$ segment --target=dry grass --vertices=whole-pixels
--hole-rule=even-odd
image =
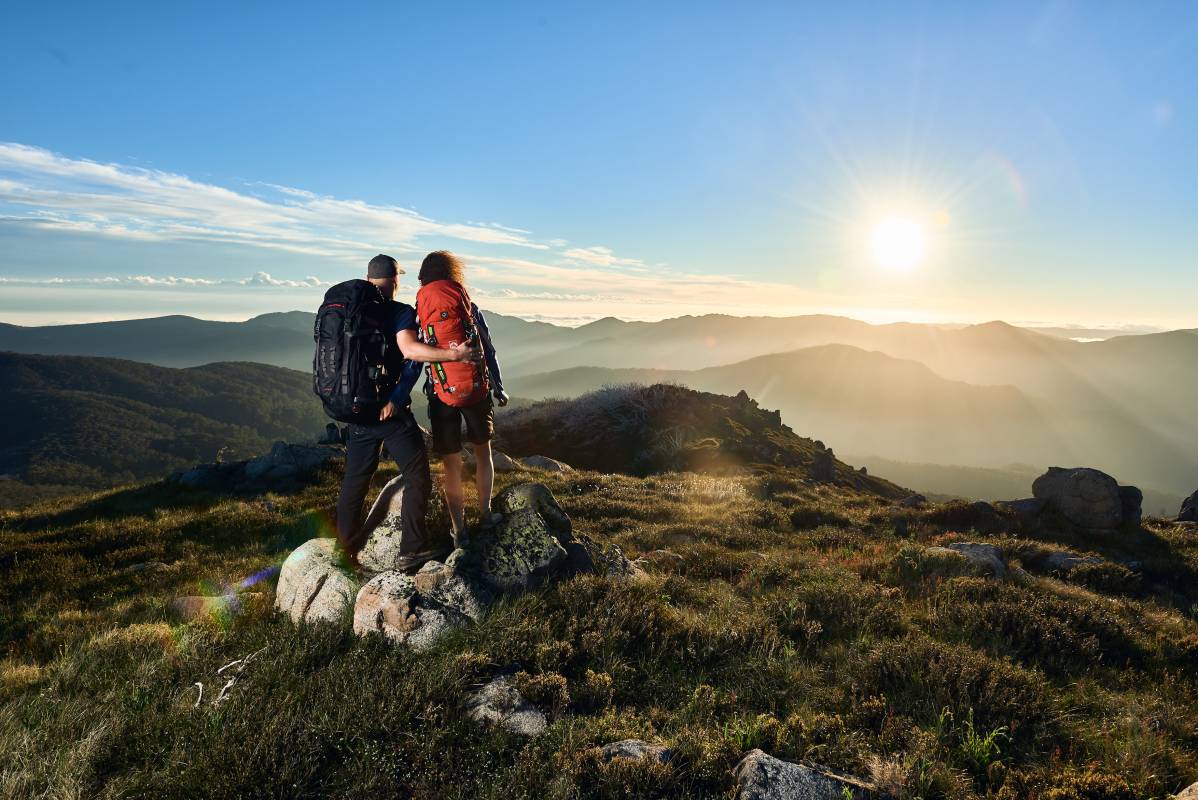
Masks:
[[[1198,627],[1194,619],[1197,586],[1186,582],[1198,559],[1193,533],[1148,522],[1151,579],[1136,593],[1107,593],[1090,583],[1034,574],[993,582],[921,552],[927,542],[983,538],[964,508],[913,510],[850,488],[810,485],[782,468],[755,476],[658,475],[640,478],[585,472],[544,476],[581,533],[622,546],[632,557],[660,550],[648,579],[627,583],[587,575],[497,605],[483,624],[458,632],[422,657],[325,627],[297,630],[270,612],[269,594],[233,619],[202,625],[169,625],[165,607],[173,596],[220,590],[281,561],[290,548],[325,531],[335,492],[334,477],[297,495],[234,499],[154,485],[8,513],[0,521],[0,693],[0,797],[372,797],[457,798],[728,797],[737,758],[752,746],[873,780],[903,798],[1162,798],[1198,776]],[[465,690],[513,667],[525,692],[551,716],[549,733],[530,743],[474,726],[460,708]],[[634,736],[667,745],[677,754],[668,766],[602,763],[597,747]],[[264,647],[224,705],[195,707],[197,681],[214,693],[219,666]],[[997,534],[991,539],[1013,554],[1061,544]],[[1116,557],[1127,543],[1070,543],[1076,549]],[[162,560],[169,568],[130,572],[129,565]]]

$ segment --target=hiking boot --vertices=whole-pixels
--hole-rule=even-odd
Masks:
[[[409,575],[415,574],[423,566],[430,561],[442,561],[452,552],[452,548],[440,548],[435,550],[428,550],[417,553],[401,555],[396,561],[395,569]]]

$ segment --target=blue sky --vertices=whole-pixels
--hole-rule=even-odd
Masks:
[[[374,252],[391,252],[411,266],[428,249],[451,248],[468,256],[474,288],[484,305],[524,316],[574,322],[606,315],[649,319],[688,313],[842,313],[869,319],[985,320],[1194,327],[1198,269],[1198,7],[1190,3],[860,3],[460,4],[451,9],[428,4],[14,3],[0,14],[0,228],[0,320],[28,324],[178,313],[224,319],[314,305],[325,284],[355,276]],[[874,225],[893,216],[916,222],[927,255],[909,270],[886,269],[870,253]]]

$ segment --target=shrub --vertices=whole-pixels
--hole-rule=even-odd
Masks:
[[[854,669],[856,689],[863,694],[885,695],[898,712],[912,717],[917,723],[933,727],[946,707],[958,719],[973,713],[974,724],[983,732],[1006,727],[1015,743],[1025,750],[1057,733],[1058,714],[1051,699],[1053,692],[1042,675],[990,657],[964,646],[937,642],[924,636],[913,635],[879,643],[865,654]]]

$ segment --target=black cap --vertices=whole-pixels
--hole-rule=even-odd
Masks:
[[[368,270],[368,278],[379,279],[393,278],[400,274],[404,274],[404,270],[399,267],[397,261],[389,255],[379,254],[372,258],[369,263]]]

